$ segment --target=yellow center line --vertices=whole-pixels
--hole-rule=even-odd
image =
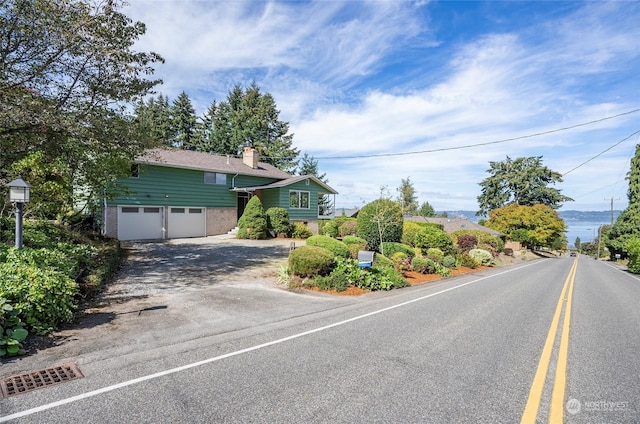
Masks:
[[[527,402],[521,420],[521,424],[535,424],[549,366],[555,341],[560,318],[568,287],[573,284],[575,273],[577,266],[577,258],[576,258],[568,275],[563,286],[543,349],[534,379],[532,384]],[[564,396],[564,387],[562,395]],[[566,369],[566,361],[565,363],[565,371]]]
[[[550,409],[549,422],[561,424],[563,422],[564,402],[566,383],[566,372],[568,356],[569,336],[572,302],[572,298],[576,271],[576,267],[574,266],[568,278],[572,278],[569,288],[565,310],[563,324],[557,362],[555,377]]]

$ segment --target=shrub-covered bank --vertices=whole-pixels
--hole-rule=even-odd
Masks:
[[[0,223],[0,326],[0,356],[11,356],[24,353],[23,344],[27,334],[46,335],[63,324],[72,320],[82,299],[94,296],[117,271],[120,261],[120,246],[117,241],[106,239],[44,221],[26,222],[24,228],[24,247],[19,251],[12,244],[14,228],[12,220],[2,219]]]

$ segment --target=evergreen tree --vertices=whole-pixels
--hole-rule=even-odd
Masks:
[[[430,202],[423,202],[419,209],[418,214],[419,216],[428,217],[435,217],[436,215],[434,208],[428,203]]]
[[[477,198],[480,208],[476,215],[486,215],[492,210],[506,206],[513,203],[525,206],[533,206],[537,204],[547,205],[554,209],[560,208],[562,202],[573,201],[569,197],[562,195],[559,190],[548,186],[562,181],[562,175],[542,165],[542,156],[512,159],[507,156],[506,160],[502,162],[490,162],[490,169],[486,171],[492,175],[478,184],[482,187],[482,194]]]
[[[134,110],[137,129],[141,137],[145,138],[150,145],[160,145],[171,146],[174,138],[174,133],[171,116],[171,106],[170,108],[168,97],[159,94],[157,98],[151,97],[146,102],[142,101],[138,102]]]
[[[326,173],[320,174],[318,167],[318,161],[312,156],[307,153],[305,153],[300,160],[299,165],[296,171],[296,175],[312,175],[318,178],[321,182],[327,183]]]
[[[226,101],[221,102],[215,111],[213,119],[213,149],[216,153],[237,155],[248,145],[253,146],[258,152],[262,161],[269,163],[285,171],[291,171],[295,169],[299,152],[292,144],[293,135],[289,133],[289,123],[279,120],[279,115],[274,98],[269,94],[263,94],[254,81],[250,87],[244,90],[239,86],[235,86],[229,93]]]
[[[399,194],[397,201],[401,206],[403,216],[404,215],[412,216],[417,215],[418,211],[418,202],[415,193],[415,189],[412,184],[408,176],[406,180],[402,178],[400,187],[396,188]]]
[[[187,150],[196,150],[195,138],[196,126],[196,119],[195,110],[188,95],[183,91],[172,104],[171,109],[171,119],[173,134],[172,146]]]
[[[634,157],[631,159],[630,170],[627,174],[626,178],[629,182],[629,186],[627,192],[629,203],[628,207],[620,214],[608,233],[606,245],[609,250],[612,260],[617,254],[624,258],[628,257],[627,244],[631,239],[640,238],[640,144],[637,144]]]

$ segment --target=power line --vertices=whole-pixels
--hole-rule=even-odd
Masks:
[[[600,156],[613,148],[637,134],[640,134],[640,130],[638,130],[621,140],[615,143],[611,146],[599,153],[582,163],[571,169],[563,174],[562,175],[563,177],[572,172]]]
[[[369,158],[380,157],[388,157],[430,153],[464,149],[490,145],[536,137],[560,132],[597,123],[627,115],[640,111],[640,108],[615,115],[566,127],[551,130],[532,134],[493,141],[459,146],[408,152],[385,153],[377,154],[356,155],[344,156],[338,156],[316,157],[315,160],[325,160]]]

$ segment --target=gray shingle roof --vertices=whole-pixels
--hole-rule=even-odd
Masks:
[[[503,234],[490,228],[479,225],[466,219],[460,218],[425,217],[419,216],[413,216],[411,217],[404,217],[404,221],[423,222],[433,223],[442,225],[446,233],[451,233],[458,230],[479,230],[498,237],[503,236]]]
[[[235,174],[264,177],[276,179],[286,179],[291,177],[291,175],[267,163],[259,162],[258,167],[254,169],[243,163],[243,159],[234,157],[177,149],[152,149],[147,151],[136,159],[137,163],[180,168],[199,170],[210,172],[217,172],[231,174]]]

